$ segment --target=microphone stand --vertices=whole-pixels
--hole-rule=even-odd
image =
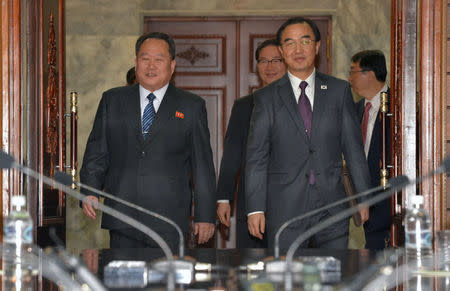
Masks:
[[[286,271],[286,265],[285,261],[280,259],[280,252],[279,241],[282,231],[286,229],[290,224],[301,220],[309,217],[315,214],[328,209],[350,201],[351,200],[363,197],[379,191],[384,190],[384,186],[377,186],[377,187],[370,189],[363,192],[334,202],[328,205],[315,209],[297,217],[295,217],[287,221],[280,226],[276,233],[274,241],[274,259],[266,262],[266,272],[271,272],[280,273]],[[391,188],[397,186],[402,185],[406,185],[409,181],[406,176],[399,176],[389,180],[387,186]],[[296,266],[295,269],[299,269],[301,266]]]
[[[81,201],[83,201],[87,196],[77,192],[63,184],[33,170],[25,166],[23,166],[15,162],[14,158],[3,151],[0,151],[0,168],[12,168],[24,174],[43,182],[48,185],[52,186]],[[113,208],[98,203],[97,205],[100,210],[120,220],[145,234],[155,241],[159,245],[166,256],[170,265],[173,260],[173,254],[166,242],[154,231],[148,227],[134,219],[121,213]],[[168,275],[167,290],[175,290],[174,272],[169,272]],[[95,204],[89,200],[85,200],[92,205]]]
[[[65,268],[61,267],[59,259],[53,256],[45,254],[37,245],[28,245],[26,251],[24,248],[24,255],[25,253],[28,261],[22,265],[28,269],[31,269],[31,274],[34,275],[36,270],[41,275],[66,290],[83,290],[83,288],[79,282],[72,279],[71,275],[67,272]],[[13,263],[16,257],[7,255],[2,258],[3,262]],[[9,279],[5,277],[5,272],[2,279],[5,285]],[[5,244],[0,243],[0,253],[5,246]],[[15,278],[15,280],[22,280],[19,278]],[[3,268],[5,268],[4,264]]]
[[[160,260],[153,263],[151,266],[160,271],[167,272],[172,268],[174,268],[177,278],[189,278],[193,276],[195,259],[189,260],[185,259],[184,254],[184,236],[180,227],[172,220],[164,216],[122,199],[106,192],[87,185],[80,182],[74,181],[70,175],[61,171],[57,171],[54,176],[54,180],[66,185],[67,186],[74,184],[79,187],[87,190],[99,195],[118,202],[131,208],[159,219],[173,226],[179,234],[179,259],[174,259],[170,261]]]
[[[289,248],[286,257],[286,263],[285,288],[286,291],[291,291],[293,287],[292,284],[292,273],[291,269],[293,257],[299,246],[311,236],[341,220],[351,216],[357,211],[365,207],[360,204],[355,208],[351,208],[343,211],[325,220],[298,236]],[[364,202],[365,206],[370,206],[390,197],[395,192],[407,185],[395,185],[394,187]],[[449,155],[438,169],[428,174],[410,182],[407,184],[417,184],[437,174],[441,174],[450,168],[450,157]]]
[[[90,186],[77,181],[73,181],[72,176],[66,173],[59,171],[57,171],[54,176],[55,180],[67,186],[74,184],[79,187],[87,190],[99,195],[118,202],[131,208],[137,210],[141,212],[157,218],[171,225],[175,228],[179,235],[179,257],[184,259],[184,236],[180,227],[172,220],[164,216],[157,213],[144,208],[140,206],[117,197],[113,195]]]
[[[90,288],[92,290],[106,291],[107,289],[103,285],[98,279],[98,278],[91,273],[78,258],[72,255],[68,252],[65,249],[62,242],[57,235],[54,228],[50,228],[49,233],[50,237],[56,245],[56,254],[60,259],[63,264],[69,268],[69,270],[75,273],[75,275],[85,282]]]

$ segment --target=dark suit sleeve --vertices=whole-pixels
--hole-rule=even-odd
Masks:
[[[195,222],[206,222],[215,223],[216,213],[215,214],[216,204],[215,195],[216,191],[215,184],[216,183],[214,166],[212,158],[212,152],[210,144],[210,137],[207,120],[207,114],[205,104],[206,103],[202,100],[197,107],[192,117],[193,121],[191,160],[195,190],[194,195]]]
[[[347,84],[344,90],[343,102],[342,131],[342,143],[345,159],[355,187],[356,192],[361,192],[370,188],[370,176],[368,166],[363,147],[360,127],[349,85]],[[367,198],[362,200],[367,200]]]
[[[80,179],[81,183],[86,184],[97,189],[102,189],[104,184],[105,174],[107,172],[109,165],[109,155],[106,136],[106,108],[105,93],[100,102],[95,118],[93,127],[88,139],[84,155],[82,167],[80,171]],[[97,195],[84,189],[83,194],[97,196]]]
[[[237,177],[241,168],[243,154],[246,136],[245,131],[248,121],[244,120],[244,117],[247,116],[244,111],[245,107],[237,102],[235,102],[233,106],[229,122],[226,133],[224,144],[224,149],[220,169],[217,191],[217,200],[226,199],[230,201],[234,199],[235,186]]]
[[[271,122],[267,102],[261,102],[260,98],[266,96],[261,96],[254,94],[255,103],[251,119],[249,134],[247,145],[245,176],[245,190],[246,214],[257,211],[266,211],[267,187],[267,173],[270,149],[270,136]]]

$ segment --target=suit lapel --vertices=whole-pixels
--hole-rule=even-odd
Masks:
[[[285,74],[280,81],[278,88],[278,94],[286,107],[290,116],[300,132],[301,132],[307,142],[309,142],[306,132],[304,124],[293,92],[291,83],[287,74]]]
[[[326,104],[326,94],[328,89],[326,81],[324,77],[321,73],[316,71],[315,80],[314,99],[312,119],[311,132],[311,140],[313,139],[320,127],[319,125],[322,119],[323,121],[324,119],[323,117]]]
[[[139,89],[139,85],[137,84],[131,87],[131,96],[128,96],[122,100],[124,103],[122,108],[131,108],[127,114],[129,116],[125,119],[129,122],[131,129],[135,132],[137,140],[141,143],[144,141],[142,134],[141,113],[140,96]]]
[[[175,87],[170,83],[158,110],[156,114],[155,118],[144,142],[144,145],[147,146],[153,141],[161,129],[167,124],[167,120],[174,117],[176,109],[178,105],[179,99],[176,93]]]

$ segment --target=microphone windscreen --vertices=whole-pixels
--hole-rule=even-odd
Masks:
[[[401,176],[392,177],[394,178],[389,179],[388,183],[391,188],[402,188],[410,183],[410,181],[408,177],[404,175],[399,175]]]
[[[0,151],[0,168],[3,169],[7,169],[11,168],[13,163],[15,162],[14,157],[4,152],[5,151]]]
[[[64,172],[60,171],[56,171],[53,177],[54,180],[66,186],[70,187],[72,184],[73,183],[72,176]]]
[[[448,155],[442,162],[440,166],[443,170],[443,172],[445,172],[449,173],[450,171],[450,155]]]

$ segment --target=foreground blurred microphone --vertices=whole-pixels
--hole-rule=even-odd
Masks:
[[[293,218],[289,220],[284,223],[280,227],[275,235],[274,244],[274,260],[266,260],[265,265],[266,272],[273,273],[283,273],[286,269],[286,261],[280,258],[280,248],[279,244],[281,233],[291,224],[307,218],[312,216],[318,213],[331,208],[350,201],[350,200],[359,198],[364,197],[384,189],[383,186],[379,186],[367,190],[363,192],[334,202],[330,204],[317,209],[311,211],[299,216]],[[388,188],[401,188],[409,183],[409,179],[405,176],[400,176],[390,179],[387,185]],[[294,269],[298,269],[302,267],[300,266],[302,265],[294,263]]]
[[[0,151],[0,169],[15,169],[20,172],[46,184],[56,188],[83,202],[86,196],[77,192],[63,184],[39,173],[29,168],[16,163],[13,157],[3,151]],[[120,220],[145,234],[155,241],[161,248],[168,260],[168,264],[171,266],[173,259],[173,255],[168,245],[158,234],[148,227],[132,218],[121,213],[114,209],[102,204],[97,204],[98,208],[102,211]],[[170,290],[175,290],[174,273],[171,271],[168,272],[167,289]],[[168,267],[167,270],[171,270],[173,269]],[[88,200],[89,203],[92,203]]]
[[[295,252],[301,244],[313,235],[341,220],[351,216],[356,212],[360,210],[361,205],[357,206],[359,207],[347,209],[321,222],[300,235],[294,241],[289,248],[286,257],[285,289],[287,291],[292,290],[292,262]],[[364,202],[365,206],[370,206],[390,197],[394,193],[399,190],[408,185],[417,184],[435,175],[441,174],[450,170],[450,155],[443,160],[440,167],[423,176],[409,182],[405,184],[400,182],[404,182],[403,178],[399,179],[399,184],[390,187],[392,188],[379,194],[375,197]]]
[[[194,270],[194,265],[195,261],[194,258],[184,259],[184,236],[180,227],[172,220],[164,216],[149,210],[130,202],[126,201],[106,192],[97,189],[77,181],[73,181],[72,176],[66,173],[58,171],[54,175],[54,180],[69,187],[73,184],[81,188],[83,188],[96,194],[118,202],[131,208],[159,219],[173,226],[177,230],[179,237],[179,259],[174,259],[171,263],[176,273],[176,278],[181,278],[192,277]],[[152,264],[153,267],[161,271],[167,271],[169,267],[169,262],[167,261],[160,260]]]

